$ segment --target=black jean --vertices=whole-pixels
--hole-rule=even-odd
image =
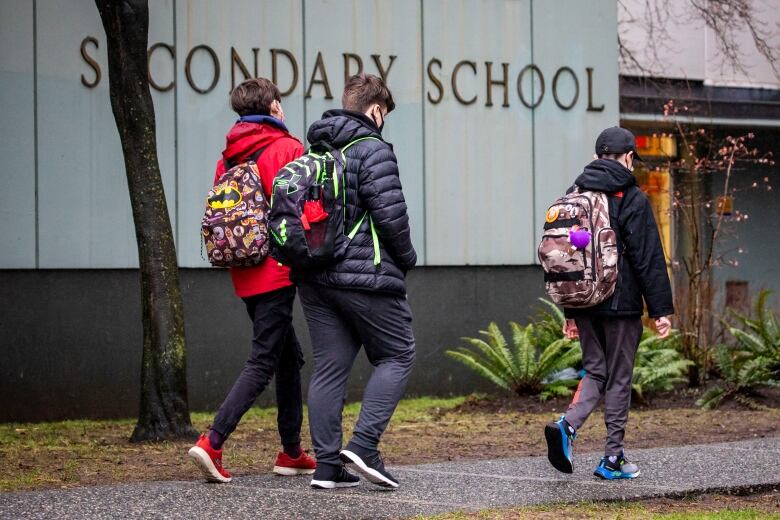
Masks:
[[[303,418],[300,368],[304,362],[301,348],[292,325],[292,310],[296,289],[292,286],[244,299],[247,311],[253,322],[253,336],[251,354],[238,378],[215,416],[212,428],[226,438],[235,430],[240,420],[275,375],[278,412],[277,421],[282,444],[295,444],[300,442],[300,432]]]

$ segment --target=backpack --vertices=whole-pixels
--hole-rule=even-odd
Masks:
[[[339,150],[328,147],[328,151],[320,154],[311,149],[301,157],[283,167],[276,176],[273,185],[268,229],[275,245],[271,254],[281,263],[297,270],[307,270],[325,267],[343,257],[349,243],[367,219],[372,235],[375,254],[374,264],[379,264],[379,240],[371,217],[365,212],[348,232],[345,228],[348,187],[346,183],[346,150],[351,146],[365,139],[377,139],[373,137],[364,137],[351,142]]]
[[[604,193],[595,191],[582,191],[575,185],[570,192],[556,200],[548,209],[542,238],[538,248],[538,258],[543,268],[546,290],[552,301],[564,307],[582,308],[597,305],[611,296],[615,289],[618,276],[618,249],[616,231],[610,227],[608,196]]]
[[[266,148],[264,147],[253,154],[243,163],[232,166],[225,160],[226,172],[221,175],[207,196],[205,213],[202,220],[202,234],[209,262],[214,266],[223,267],[251,266],[261,263],[268,255],[270,244],[267,239],[267,218],[269,206],[262,188],[262,183],[256,161]]]

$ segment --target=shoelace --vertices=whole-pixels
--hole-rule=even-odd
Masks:
[[[384,459],[381,454],[381,452],[377,451],[377,458],[379,461],[381,467],[384,471],[385,466]]]

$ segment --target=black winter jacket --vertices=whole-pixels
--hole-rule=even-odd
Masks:
[[[408,213],[402,190],[396,158],[391,145],[383,141],[379,130],[371,119],[361,113],[343,110],[331,110],[324,113],[322,118],[310,127],[307,136],[310,145],[316,149],[325,145],[338,149],[361,137],[375,137],[352,145],[346,152],[346,167],[347,205],[345,230],[351,231],[366,211],[371,217],[379,238],[381,258],[379,265],[375,265],[373,241],[368,218],[364,220],[358,232],[347,247],[344,258],[324,270],[292,274],[295,282],[311,282],[334,287],[383,292],[406,296],[405,273],[416,265],[417,256],[411,241]]]
[[[649,316],[655,318],[674,314],[672,293],[662,246],[652,209],[646,196],[637,185],[634,177],[630,171],[617,161],[598,159],[586,166],[582,174],[575,180],[575,184],[585,190],[606,192],[609,196],[609,208],[611,225],[616,231],[619,245],[618,278],[614,294],[608,299],[597,306],[581,309],[565,308],[565,315],[570,318],[594,315],[612,317],[629,317],[640,316],[643,312],[643,296],[647,305]]]

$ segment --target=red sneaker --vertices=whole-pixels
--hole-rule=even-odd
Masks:
[[[278,453],[273,470],[274,473],[284,476],[289,476],[313,474],[316,468],[316,462],[314,458],[302,451],[298,458],[293,458],[283,452]]]
[[[207,480],[212,482],[227,483],[232,480],[232,475],[222,467],[222,449],[218,450],[213,449],[208,438],[202,434],[196,444],[188,451],[188,455],[192,458],[204,474]]]

